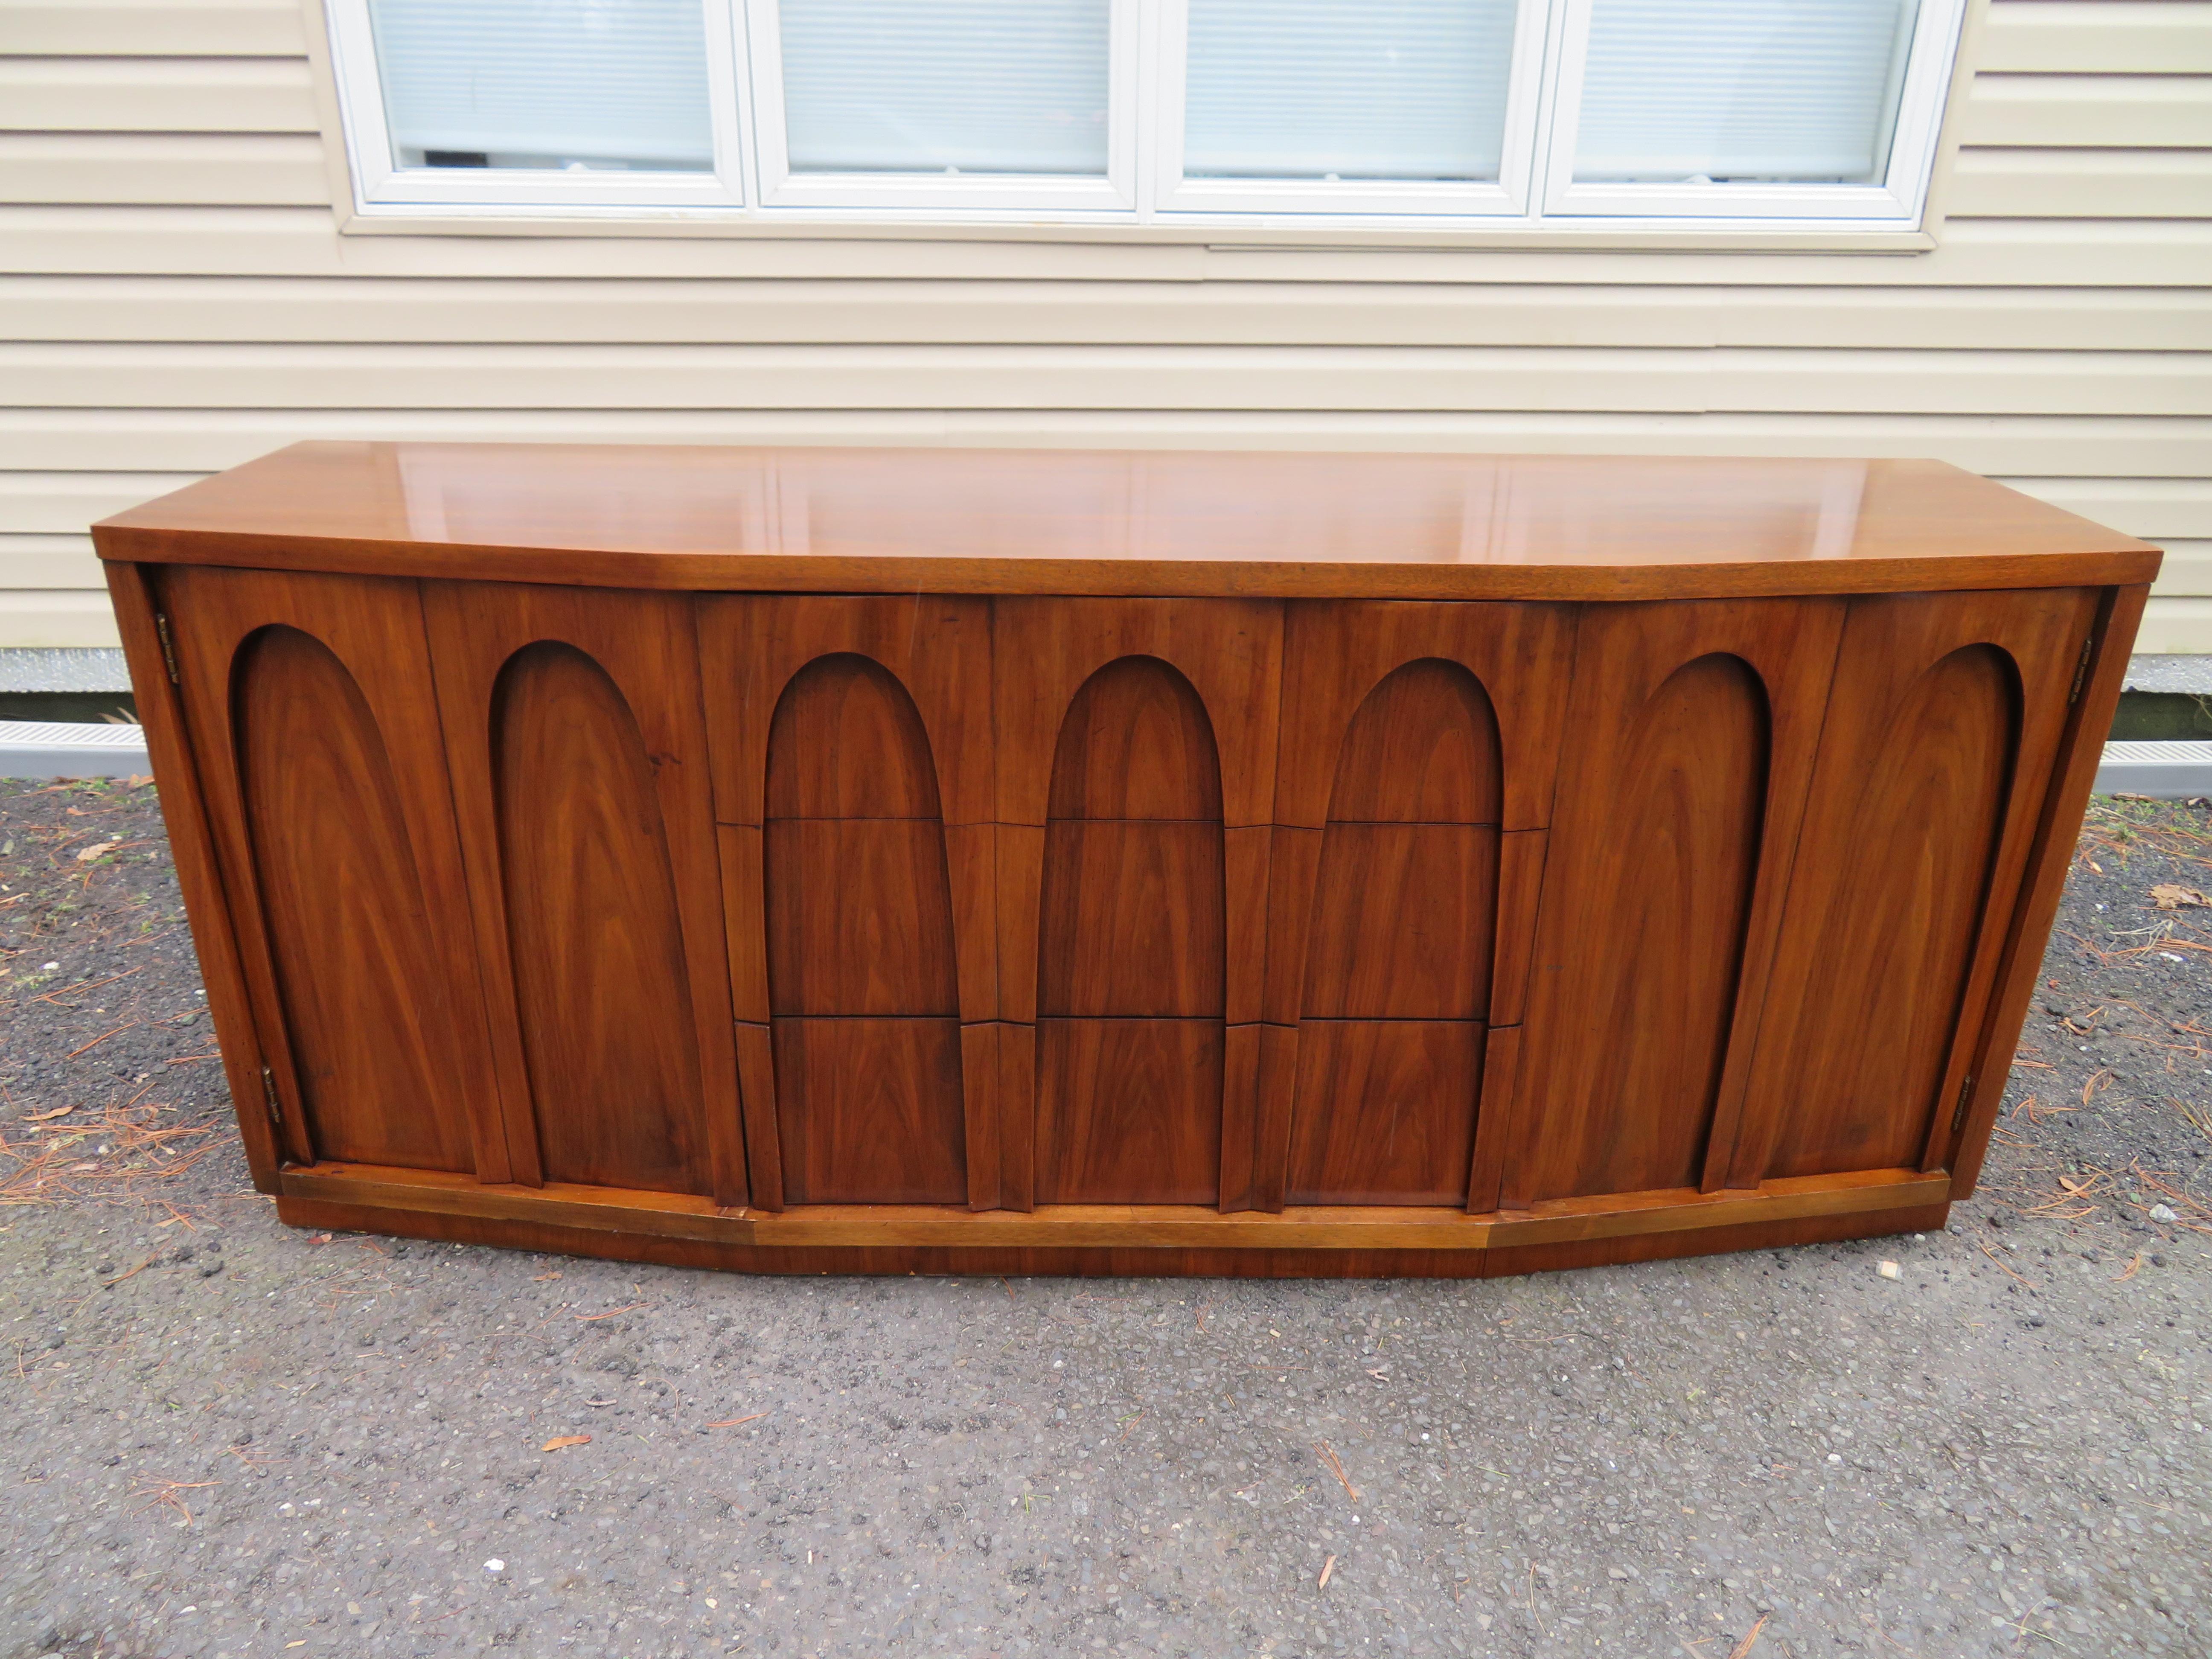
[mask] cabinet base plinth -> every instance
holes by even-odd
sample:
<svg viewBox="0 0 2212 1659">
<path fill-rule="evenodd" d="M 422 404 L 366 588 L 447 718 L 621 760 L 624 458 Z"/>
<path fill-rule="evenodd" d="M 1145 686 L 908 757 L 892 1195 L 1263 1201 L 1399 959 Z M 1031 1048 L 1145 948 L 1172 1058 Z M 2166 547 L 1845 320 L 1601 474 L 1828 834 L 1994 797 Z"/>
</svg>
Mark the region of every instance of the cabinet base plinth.
<svg viewBox="0 0 2212 1659">
<path fill-rule="evenodd" d="M 1946 1223 L 1948 1177 L 1902 1170 L 1773 1182 L 1753 1193 L 1628 1194 L 1477 1217 L 1437 1209 L 1293 1210 L 1269 1217 L 1172 1206 L 1052 1206 L 1030 1213 L 968 1213 L 931 1206 L 812 1206 L 774 1214 L 714 1208 L 707 1200 L 580 1188 L 486 1188 L 450 1176 L 325 1166 L 285 1171 L 277 1216 L 292 1225 L 744 1273 L 1068 1276 L 1358 1277 L 1487 1277 L 1936 1230 Z"/>
</svg>

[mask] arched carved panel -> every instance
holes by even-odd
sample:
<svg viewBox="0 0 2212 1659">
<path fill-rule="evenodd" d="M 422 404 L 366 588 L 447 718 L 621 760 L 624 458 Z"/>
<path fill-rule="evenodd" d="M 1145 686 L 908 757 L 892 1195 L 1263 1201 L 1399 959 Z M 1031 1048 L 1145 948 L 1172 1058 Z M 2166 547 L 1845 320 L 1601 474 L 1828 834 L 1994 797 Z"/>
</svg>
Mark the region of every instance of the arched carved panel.
<svg viewBox="0 0 2212 1659">
<path fill-rule="evenodd" d="M 1814 810 L 1832 811 L 1846 858 L 1799 876 L 1818 916 L 1808 959 L 1820 964 L 1818 995 L 1793 1006 L 1779 1060 L 1792 1091 L 1768 1174 L 1783 1176 L 1917 1164 L 1935 1114 L 2004 819 L 2021 720 L 2020 679 L 2009 657 L 1995 647 L 1982 643 L 1952 651 L 1922 672 L 1894 702 L 1867 765 L 1821 781 L 1850 792 L 1848 799 L 1815 798 Z"/>
<path fill-rule="evenodd" d="M 1224 891 L 1220 784 L 1210 721 L 1190 684 L 1164 661 L 1125 658 L 1102 669 L 1079 690 L 1064 721 L 1054 762 L 1045 844 L 1037 1008 L 1040 1017 L 1221 1017 L 1224 994 Z"/>
<path fill-rule="evenodd" d="M 1496 726 L 1488 699 L 1472 675 L 1456 665 L 1426 659 L 1404 665 L 1377 685 L 1353 718 L 1342 747 L 1322 851 L 1313 921 L 1308 930 L 1304 1018 L 1480 1019 L 1487 1000 L 1497 867 L 1500 766 Z"/>
<path fill-rule="evenodd" d="M 1133 656 L 1119 659 L 1097 671 L 1079 688 L 1063 720 L 1054 754 L 1048 798 L 1049 819 L 1223 821 L 1220 769 L 1212 724 L 1194 686 L 1182 674 L 1158 658 Z"/>
<path fill-rule="evenodd" d="M 1546 1106 L 1541 1139 L 1527 1149 L 1523 1195 L 1539 1199 L 1699 1186 L 1729 1046 L 1766 810 L 1771 738 L 1768 700 L 1757 674 L 1735 654 L 1710 653 L 1676 668 L 1639 706 L 1628 708 L 1603 745 L 1604 769 L 1579 770 L 1576 785 L 1605 801 L 1604 818 L 1561 853 L 1574 860 L 1545 920 L 1544 959 L 1562 967 L 1544 975 L 1529 1022 L 1540 1043 L 1525 1082 Z"/>
<path fill-rule="evenodd" d="M 273 625 L 248 636 L 234 659 L 231 689 L 233 732 L 253 865 L 297 1082 L 315 1156 L 323 1159 L 465 1171 L 473 1168 L 468 1125 L 447 1105 L 465 1068 L 432 963 L 437 963 L 421 883 L 385 740 L 354 677 L 326 647 L 299 629 Z"/>
<path fill-rule="evenodd" d="M 1376 684 L 1356 710 L 1342 744 L 1328 799 L 1329 823 L 1435 823 L 1498 825 L 1504 788 L 1497 721 L 1488 696 L 1472 672 L 1458 665 L 1433 657 L 1405 663 Z"/>
<path fill-rule="evenodd" d="M 840 653 L 817 658 L 793 678 L 778 700 L 770 726 L 765 801 L 767 817 L 785 819 L 942 819 L 937 779 L 926 731 L 911 696 L 881 665 L 857 653 Z"/>
<path fill-rule="evenodd" d="M 674 878 L 650 755 L 629 702 L 602 667 L 574 646 L 543 641 L 514 653 L 499 674 L 490 708 L 496 812 L 514 990 L 545 1177 L 550 1180 L 675 1191 L 696 1190 L 707 1165 L 698 1056 L 686 1017 L 690 991 Z"/>
<path fill-rule="evenodd" d="M 767 752 L 765 898 L 778 1121 L 785 1202 L 966 1202 L 968 1194 L 956 958 L 944 829 L 927 735 L 907 690 L 878 663 L 846 653 L 817 659 L 793 678 L 776 707 Z"/>
<path fill-rule="evenodd" d="M 1049 784 L 1041 904 L 1036 1160 L 1037 1201 L 1212 1203 L 1218 1197 L 1225 960 L 1225 891 L 1220 775 L 1210 720 L 1190 683 L 1159 659 L 1133 656 L 1105 665 L 1079 688 L 1062 723 Z"/>
<path fill-rule="evenodd" d="M 1291 1204 L 1464 1202 L 1474 1133 L 1497 902 L 1501 766 L 1496 721 L 1486 691 L 1464 666 L 1426 658 L 1401 665 L 1372 689 L 1352 719 L 1338 757 L 1309 927 L 1285 1197 Z"/>
</svg>

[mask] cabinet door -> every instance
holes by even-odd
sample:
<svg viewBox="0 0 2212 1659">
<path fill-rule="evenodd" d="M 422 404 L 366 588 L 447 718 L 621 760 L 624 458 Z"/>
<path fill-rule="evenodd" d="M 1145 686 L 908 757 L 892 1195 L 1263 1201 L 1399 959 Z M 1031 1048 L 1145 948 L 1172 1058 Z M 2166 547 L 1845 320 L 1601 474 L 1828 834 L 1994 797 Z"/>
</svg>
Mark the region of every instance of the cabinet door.
<svg viewBox="0 0 2212 1659">
<path fill-rule="evenodd" d="M 2097 606 L 2094 591 L 2057 589 L 1863 598 L 1850 602 L 1728 1184 L 1750 1188 L 1764 1178 L 1940 1165 L 1946 1158 L 1967 1066 Z"/>
<path fill-rule="evenodd" d="M 702 602 L 700 631 L 755 1204 L 945 1203 L 995 1207 L 1000 1188 L 988 601 L 945 597 L 739 596 Z"/>
<path fill-rule="evenodd" d="M 1266 915 L 1266 874 L 1280 681 L 1281 607 L 1271 601 L 1048 599 L 994 603 L 998 899 L 1006 1141 L 1003 1202 L 1018 1208 L 1034 1201 L 1212 1204 L 1236 1197 L 1249 1182 Z"/>
<path fill-rule="evenodd" d="M 1518 1076 L 1496 1196 L 1509 1208 L 1544 1200 L 1717 1185 L 1734 1134 L 1844 616 L 1842 600 L 1766 599 L 1589 605 L 1581 621 Z"/>
<path fill-rule="evenodd" d="M 489 1182 L 507 1179 L 509 1158 L 490 1067 L 441 732 L 416 584 L 394 580 L 181 568 L 160 574 L 187 726 L 199 769 L 261 1049 L 281 1108 L 283 1157 L 471 1172 Z"/>
<path fill-rule="evenodd" d="M 693 620 L 684 597 L 514 585 L 429 583 L 423 592 L 430 642 L 517 1179 L 710 1194 L 727 1205 L 746 1198 L 719 874 Z"/>
<path fill-rule="evenodd" d="M 1572 634 L 1572 611 L 1553 605 L 1316 601 L 1288 606 L 1281 747 L 1273 848 L 1260 1111 L 1249 1201 L 1258 1209 L 1326 1204 L 1460 1205 L 1468 1201 L 1492 1033 L 1516 1027 L 1549 813 Z"/>
</svg>

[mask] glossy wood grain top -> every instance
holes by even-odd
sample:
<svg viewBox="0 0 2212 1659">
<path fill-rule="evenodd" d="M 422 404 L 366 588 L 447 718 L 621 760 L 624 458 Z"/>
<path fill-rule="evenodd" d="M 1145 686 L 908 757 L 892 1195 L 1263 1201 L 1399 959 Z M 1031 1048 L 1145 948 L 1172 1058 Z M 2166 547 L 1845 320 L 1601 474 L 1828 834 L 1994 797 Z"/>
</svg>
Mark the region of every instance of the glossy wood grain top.
<svg viewBox="0 0 2212 1659">
<path fill-rule="evenodd" d="M 295 445 L 103 521 L 94 540 L 106 559 L 671 589 L 1483 598 L 1633 599 L 2146 582 L 2158 571 L 2157 549 L 1942 463 L 1918 460 L 659 447 L 317 442 Z"/>
</svg>

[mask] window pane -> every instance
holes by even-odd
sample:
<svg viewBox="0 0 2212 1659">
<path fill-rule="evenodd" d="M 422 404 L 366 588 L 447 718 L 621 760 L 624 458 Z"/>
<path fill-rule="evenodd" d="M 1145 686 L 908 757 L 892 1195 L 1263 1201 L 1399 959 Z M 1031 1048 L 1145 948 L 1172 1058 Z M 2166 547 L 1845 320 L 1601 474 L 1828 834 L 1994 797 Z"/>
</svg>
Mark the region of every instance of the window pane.
<svg viewBox="0 0 2212 1659">
<path fill-rule="evenodd" d="M 714 161 L 702 0 L 371 0 L 371 17 L 395 165 L 401 167 L 593 167 L 707 171 Z"/>
<path fill-rule="evenodd" d="M 1183 172 L 1192 177 L 1495 180 L 1498 175 L 1516 11 L 1515 0 L 1383 0 L 1367 5 L 1340 0 L 1190 0 Z"/>
<path fill-rule="evenodd" d="M 1104 175 L 1107 161 L 1109 0 L 784 0 L 780 8 L 788 158 L 794 172 L 943 172 Z"/>
<path fill-rule="evenodd" d="M 1886 173 L 1905 59 L 1915 18 L 1915 0 L 1594 0 L 1574 178 L 1590 181 L 1880 183 Z"/>
</svg>

